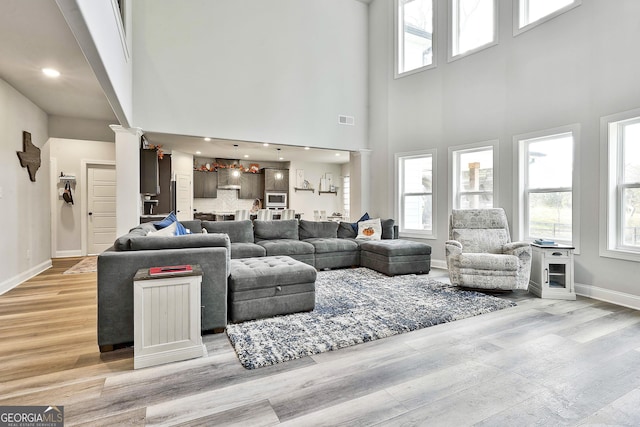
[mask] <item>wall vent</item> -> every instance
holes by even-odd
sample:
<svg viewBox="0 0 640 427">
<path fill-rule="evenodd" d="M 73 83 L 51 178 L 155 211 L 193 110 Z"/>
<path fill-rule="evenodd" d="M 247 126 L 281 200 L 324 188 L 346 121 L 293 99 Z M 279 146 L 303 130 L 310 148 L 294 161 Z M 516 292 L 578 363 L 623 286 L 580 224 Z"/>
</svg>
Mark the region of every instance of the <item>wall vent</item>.
<svg viewBox="0 0 640 427">
<path fill-rule="evenodd" d="M 355 120 L 353 116 L 338 115 L 338 123 L 342 125 L 348 125 L 353 126 L 355 122 Z"/>
</svg>

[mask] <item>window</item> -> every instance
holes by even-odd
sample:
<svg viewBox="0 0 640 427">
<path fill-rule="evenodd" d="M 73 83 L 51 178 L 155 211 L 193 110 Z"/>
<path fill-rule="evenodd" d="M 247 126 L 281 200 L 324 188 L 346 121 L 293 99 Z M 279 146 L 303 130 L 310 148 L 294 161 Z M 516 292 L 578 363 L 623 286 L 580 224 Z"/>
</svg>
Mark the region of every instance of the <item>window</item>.
<svg viewBox="0 0 640 427">
<path fill-rule="evenodd" d="M 435 238 L 434 224 L 435 200 L 435 188 L 433 184 L 433 179 L 435 175 L 435 150 L 425 152 L 400 154 L 396 154 L 398 196 L 397 201 L 397 206 L 399 222 L 399 232 L 406 236 L 425 237 Z"/>
<path fill-rule="evenodd" d="M 477 51 L 491 46 L 497 43 L 497 5 L 495 0 L 452 0 L 450 3 L 450 21 L 449 60 L 457 59 L 457 57 L 473 53 Z"/>
<path fill-rule="evenodd" d="M 519 143 L 520 187 L 521 191 L 518 210 L 521 227 L 520 238 L 527 240 L 542 238 L 550 239 L 563 243 L 576 245 L 577 223 L 574 219 L 573 205 L 577 205 L 577 195 L 574 191 L 575 148 L 578 131 L 578 126 L 572 126 L 525 136 L 515 137 Z"/>
<path fill-rule="evenodd" d="M 497 140 L 463 147 L 450 147 L 451 192 L 451 200 L 450 207 L 454 209 L 490 208 L 494 207 L 494 185 L 495 179 L 494 172 L 494 153 L 497 154 Z"/>
<path fill-rule="evenodd" d="M 606 202 L 606 211 L 603 216 L 605 223 L 605 230 L 606 234 L 602 240 L 606 246 L 603 255 L 640 261 L 640 109 L 631 112 L 607 117 L 603 119 L 603 144 L 607 151 L 606 162 L 602 168 L 606 185 L 606 194 L 603 198 Z"/>
<path fill-rule="evenodd" d="M 343 176 L 343 218 L 350 218 L 350 176 Z"/>
<path fill-rule="evenodd" d="M 580 5 L 582 0 L 515 0 L 514 11 L 514 36 L 551 19 L 559 15 Z"/>
<path fill-rule="evenodd" d="M 428 68 L 432 68 L 435 64 L 434 11 L 434 0 L 396 0 L 397 19 L 396 38 L 396 56 L 397 60 L 396 77 L 406 73 L 421 71 Z"/>
</svg>

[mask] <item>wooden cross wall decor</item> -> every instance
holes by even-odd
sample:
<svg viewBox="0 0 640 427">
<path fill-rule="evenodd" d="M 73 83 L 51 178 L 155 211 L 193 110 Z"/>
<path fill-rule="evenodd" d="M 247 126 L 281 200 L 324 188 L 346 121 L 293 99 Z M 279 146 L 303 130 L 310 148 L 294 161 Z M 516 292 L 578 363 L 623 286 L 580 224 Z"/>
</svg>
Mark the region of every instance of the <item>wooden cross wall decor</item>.
<svg viewBox="0 0 640 427">
<path fill-rule="evenodd" d="M 16 151 L 22 167 L 27 167 L 31 182 L 36 182 L 36 173 L 41 165 L 41 150 L 31 142 L 31 135 L 28 131 L 23 131 L 23 151 Z"/>
</svg>

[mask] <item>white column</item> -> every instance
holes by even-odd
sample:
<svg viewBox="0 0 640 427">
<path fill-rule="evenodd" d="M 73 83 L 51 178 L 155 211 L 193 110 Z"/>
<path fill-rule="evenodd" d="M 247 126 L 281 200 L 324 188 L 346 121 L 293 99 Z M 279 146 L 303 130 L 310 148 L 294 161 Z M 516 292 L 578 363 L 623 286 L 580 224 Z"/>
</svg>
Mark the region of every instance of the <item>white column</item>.
<svg viewBox="0 0 640 427">
<path fill-rule="evenodd" d="M 371 190 L 371 150 L 367 149 L 362 149 L 356 152 L 351 152 L 350 157 L 350 182 L 351 188 L 350 201 L 351 211 L 350 215 L 352 221 L 359 219 L 361 215 L 370 210 Z"/>
<path fill-rule="evenodd" d="M 110 128 L 115 132 L 116 176 L 116 225 L 117 237 L 126 234 L 130 229 L 139 224 L 141 211 L 140 184 L 140 157 L 139 152 L 142 130 L 138 128 L 126 128 L 119 125 L 111 125 Z"/>
</svg>

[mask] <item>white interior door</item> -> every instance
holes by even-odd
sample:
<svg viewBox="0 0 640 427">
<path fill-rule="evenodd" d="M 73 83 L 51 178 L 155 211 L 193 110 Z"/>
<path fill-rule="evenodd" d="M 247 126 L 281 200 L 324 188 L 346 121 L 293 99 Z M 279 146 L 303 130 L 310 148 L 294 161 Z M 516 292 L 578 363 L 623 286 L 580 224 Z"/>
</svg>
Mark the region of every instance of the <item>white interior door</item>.
<svg viewBox="0 0 640 427">
<path fill-rule="evenodd" d="M 89 255 L 101 253 L 112 245 L 116 238 L 116 175 L 115 166 L 107 165 L 89 165 L 87 171 L 87 182 L 88 194 L 87 201 L 88 205 L 87 238 L 87 252 Z"/>
<path fill-rule="evenodd" d="M 190 174 L 184 174 L 176 173 L 176 218 L 181 221 L 193 219 L 192 198 L 193 189 L 192 184 L 192 178 Z"/>
</svg>

